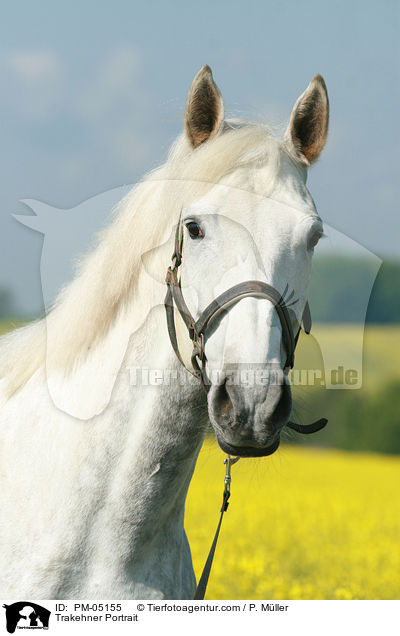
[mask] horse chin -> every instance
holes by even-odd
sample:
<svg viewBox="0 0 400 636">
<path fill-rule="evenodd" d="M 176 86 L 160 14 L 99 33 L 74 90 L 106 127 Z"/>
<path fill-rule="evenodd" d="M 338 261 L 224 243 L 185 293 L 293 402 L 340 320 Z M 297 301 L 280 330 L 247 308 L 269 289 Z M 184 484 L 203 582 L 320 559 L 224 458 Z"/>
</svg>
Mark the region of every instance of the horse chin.
<svg viewBox="0 0 400 636">
<path fill-rule="evenodd" d="M 277 439 L 273 443 L 266 447 L 244 446 L 235 446 L 228 443 L 217 435 L 217 441 L 222 451 L 230 455 L 244 458 L 247 457 L 263 457 L 271 455 L 278 449 L 280 442 L 280 436 L 278 435 Z"/>
</svg>

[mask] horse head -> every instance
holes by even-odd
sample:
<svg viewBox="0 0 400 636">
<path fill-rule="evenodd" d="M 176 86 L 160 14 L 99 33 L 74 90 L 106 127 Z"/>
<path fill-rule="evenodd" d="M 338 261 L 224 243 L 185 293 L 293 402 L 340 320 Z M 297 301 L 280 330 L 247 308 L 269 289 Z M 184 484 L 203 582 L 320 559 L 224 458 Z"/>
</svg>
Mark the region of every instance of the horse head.
<svg viewBox="0 0 400 636">
<path fill-rule="evenodd" d="M 180 275 L 179 282 L 189 314 L 200 325 L 205 308 L 212 306 L 213 300 L 231 289 L 246 290 L 245 284 L 258 284 L 261 289 L 273 288 L 277 300 L 267 294 L 243 293 L 231 299 L 201 332 L 204 375 L 209 379 L 208 412 L 220 446 L 227 453 L 243 456 L 269 455 L 278 447 L 282 428 L 289 423 L 292 407 L 291 390 L 288 378 L 290 349 L 278 305 L 284 306 L 295 346 L 307 301 L 312 255 L 324 228 L 306 184 L 308 167 L 318 158 L 327 137 L 329 105 L 325 84 L 321 76 L 316 75 L 294 106 L 284 140 L 278 141 L 263 129 L 244 122 L 224 122 L 223 100 L 208 67 L 204 67 L 195 78 L 188 94 L 185 117 L 185 132 L 187 141 L 197 159 L 210 157 L 210 145 L 218 152 L 218 143 L 231 144 L 232 154 L 236 152 L 235 144 L 254 138 L 256 150 L 247 141 L 246 160 L 239 161 L 204 193 L 183 206 L 177 230 L 174 267 L 178 250 Z"/>
</svg>

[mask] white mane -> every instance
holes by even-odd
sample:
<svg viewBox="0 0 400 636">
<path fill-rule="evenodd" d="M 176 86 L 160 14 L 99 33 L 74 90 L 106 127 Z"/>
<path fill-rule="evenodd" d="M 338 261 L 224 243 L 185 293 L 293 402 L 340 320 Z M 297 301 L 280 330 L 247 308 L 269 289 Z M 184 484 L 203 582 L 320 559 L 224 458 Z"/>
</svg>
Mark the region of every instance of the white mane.
<svg viewBox="0 0 400 636">
<path fill-rule="evenodd" d="M 273 138 L 265 126 L 244 123 L 237 127 L 228 123 L 223 134 L 192 150 L 182 134 L 174 144 L 164 165 L 148 175 L 120 202 L 114 212 L 114 219 L 108 228 L 100 234 L 98 246 L 80 262 L 75 279 L 60 293 L 47 317 L 0 338 L 0 377 L 3 381 L 6 396 L 9 397 L 26 383 L 33 374 L 43 365 L 46 358 L 46 329 L 52 329 L 52 351 L 47 353 L 47 362 L 64 371 L 72 370 L 107 333 L 113 323 L 131 302 L 135 303 L 135 290 L 142 264 L 141 259 L 143 253 L 161 244 L 178 218 L 181 209 L 196 198 L 203 195 L 216 183 L 224 183 L 266 196 L 272 187 L 279 168 L 280 142 Z"/>
</svg>

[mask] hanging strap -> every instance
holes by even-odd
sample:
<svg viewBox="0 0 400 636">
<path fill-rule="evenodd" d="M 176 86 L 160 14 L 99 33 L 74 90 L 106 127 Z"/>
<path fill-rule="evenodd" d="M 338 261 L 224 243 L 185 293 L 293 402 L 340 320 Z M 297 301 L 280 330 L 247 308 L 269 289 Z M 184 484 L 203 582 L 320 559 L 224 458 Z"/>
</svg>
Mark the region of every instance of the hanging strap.
<svg viewBox="0 0 400 636">
<path fill-rule="evenodd" d="M 230 494 L 224 491 L 223 499 L 219 521 L 213 541 L 205 564 L 203 570 L 201 577 L 197 586 L 196 591 L 194 596 L 194 600 L 204 600 L 206 590 L 210 574 L 214 556 L 217 543 L 224 514 L 228 507 L 228 501 Z"/>
<path fill-rule="evenodd" d="M 195 600 L 204 600 L 204 598 L 208 582 L 215 553 L 217 543 L 221 527 L 224 514 L 228 508 L 230 495 L 231 477 L 231 466 L 239 460 L 239 457 L 232 457 L 228 455 L 224 462 L 226 469 L 224 481 L 224 488 L 222 504 L 220 512 L 220 517 L 213 541 L 205 564 L 193 598 Z"/>
</svg>

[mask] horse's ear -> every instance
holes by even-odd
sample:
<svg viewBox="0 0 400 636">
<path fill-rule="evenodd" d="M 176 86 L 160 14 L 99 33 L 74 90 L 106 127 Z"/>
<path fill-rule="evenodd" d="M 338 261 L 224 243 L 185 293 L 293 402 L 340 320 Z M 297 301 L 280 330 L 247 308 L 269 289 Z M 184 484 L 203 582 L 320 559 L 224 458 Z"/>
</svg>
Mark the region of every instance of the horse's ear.
<svg viewBox="0 0 400 636">
<path fill-rule="evenodd" d="M 210 67 L 205 65 L 198 73 L 194 79 L 190 88 L 186 102 L 185 121 L 185 130 L 188 140 L 194 149 L 204 142 L 220 133 L 223 127 L 224 121 L 224 105 L 222 97 L 219 90 L 214 81 Z"/>
<path fill-rule="evenodd" d="M 326 85 L 321 75 L 316 75 L 311 81 L 304 93 L 299 97 L 292 111 L 288 128 L 285 135 L 285 140 L 288 145 L 290 150 L 293 152 L 308 165 L 312 164 L 319 156 L 325 144 L 328 130 L 329 114 L 329 102 Z"/>
</svg>

